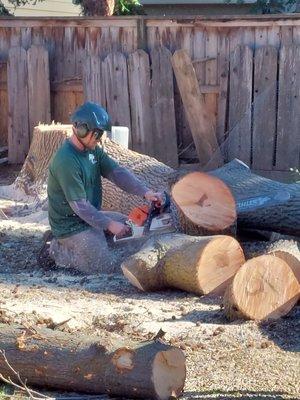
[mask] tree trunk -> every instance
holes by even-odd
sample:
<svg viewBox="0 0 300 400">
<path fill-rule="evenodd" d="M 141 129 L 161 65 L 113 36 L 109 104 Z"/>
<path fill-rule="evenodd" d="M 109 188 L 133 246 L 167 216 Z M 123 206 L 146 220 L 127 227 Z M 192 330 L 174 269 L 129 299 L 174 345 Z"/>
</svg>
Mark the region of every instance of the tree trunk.
<svg viewBox="0 0 300 400">
<path fill-rule="evenodd" d="M 300 183 L 286 184 L 278 182 L 253 174 L 245 164 L 238 160 L 235 160 L 216 170 L 210 173 L 223 181 L 230 189 L 237 203 L 238 226 L 245 228 L 251 228 L 284 233 L 289 235 L 300 236 Z"/>
<path fill-rule="evenodd" d="M 114 12 L 115 4 L 115 0 L 82 0 L 81 5 L 83 12 L 84 16 L 112 16 Z"/>
<path fill-rule="evenodd" d="M 253 258 L 245 263 L 236 274 L 231 285 L 227 289 L 224 298 L 224 305 L 225 313 L 229 319 L 236 319 L 240 318 L 257 320 L 276 319 L 287 314 L 297 302 L 300 296 L 300 286 L 292 270 L 286 262 L 282 259 L 273 255 L 265 255 Z"/>
<path fill-rule="evenodd" d="M 126 278 L 137 288 L 144 291 L 151 291 L 160 290 L 164 288 L 175 288 L 198 294 L 222 294 L 226 288 L 231 282 L 236 272 L 245 261 L 243 252 L 238 242 L 233 238 L 229 236 L 224 236 L 198 237 L 176 234 L 172 234 L 150 239 L 142 248 L 140 251 L 124 261 L 121 267 Z"/>
<path fill-rule="evenodd" d="M 181 350 L 164 344 L 158 341 L 143 343 L 122 343 L 115 336 L 104 331 L 101 337 L 86 337 L 45 329 L 27 329 L 20 326 L 0 324 L 0 348 L 4 350 L 8 361 L 13 367 L 29 385 L 36 385 L 55 389 L 99 394 L 106 393 L 112 396 L 119 396 L 133 398 L 169 399 L 170 396 L 179 396 L 182 392 L 185 380 L 185 358 Z M 13 374 L 5 361 L 4 357 L 0 355 L 0 372 L 6 377 L 10 376 L 14 380 Z"/>
</svg>

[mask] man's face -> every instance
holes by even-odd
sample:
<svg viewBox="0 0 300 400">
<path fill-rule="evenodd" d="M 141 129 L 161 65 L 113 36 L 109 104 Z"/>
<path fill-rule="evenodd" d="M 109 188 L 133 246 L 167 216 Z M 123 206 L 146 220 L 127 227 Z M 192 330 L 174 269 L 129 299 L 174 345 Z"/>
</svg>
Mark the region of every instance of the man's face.
<svg viewBox="0 0 300 400">
<path fill-rule="evenodd" d="M 95 149 L 96 146 L 99 141 L 99 140 L 96 135 L 92 132 L 89 132 L 85 137 L 81 139 L 83 144 L 84 144 L 87 149 L 91 149 L 91 150 Z"/>
</svg>

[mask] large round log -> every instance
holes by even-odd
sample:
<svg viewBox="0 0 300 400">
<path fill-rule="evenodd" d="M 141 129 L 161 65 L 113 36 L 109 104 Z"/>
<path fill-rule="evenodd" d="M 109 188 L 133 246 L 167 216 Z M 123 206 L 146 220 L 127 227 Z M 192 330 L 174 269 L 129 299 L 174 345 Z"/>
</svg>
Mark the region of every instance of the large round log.
<svg viewBox="0 0 300 400">
<path fill-rule="evenodd" d="M 0 348 L 5 351 L 6 358 L 16 371 L 19 372 L 23 381 L 27 380 L 27 384 L 62 390 L 99 394 L 104 393 L 114 396 L 119 396 L 133 398 L 147 398 L 167 400 L 172 396 L 177 396 L 181 394 L 184 386 L 186 371 L 184 354 L 181 350 L 164 344 L 158 341 L 154 342 L 140 343 L 125 342 L 109 333 L 104 331 L 101 337 L 89 337 L 74 335 L 52 330 L 35 328 L 27 329 L 20 326 L 6 325 L 0 324 Z M 14 380 L 13 374 L 2 355 L 0 355 L 0 373 L 6 377 L 10 376 Z"/>
<path fill-rule="evenodd" d="M 238 319 L 240 318 L 258 320 L 276 319 L 287 314 L 297 302 L 300 296 L 300 287 L 298 281 L 290 267 L 284 260 L 273 255 L 263 255 L 249 260 L 241 267 L 235 276 L 232 283 L 227 289 L 224 298 L 224 307 L 225 313 L 229 319 Z"/>
<path fill-rule="evenodd" d="M 172 234 L 150 239 L 138 252 L 124 261 L 121 266 L 123 272 L 126 278 L 137 288 L 144 291 L 151 291 L 160 290 L 164 288 L 175 288 L 198 294 L 223 294 L 226 288 L 231 282 L 236 272 L 245 261 L 243 252 L 238 242 L 232 237 L 223 235 L 204 237 L 198 237 L 176 234 Z"/>
<path fill-rule="evenodd" d="M 220 179 L 211 176 L 205 173 L 197 172 L 193 172 L 185 176 L 177 182 L 175 184 L 172 189 L 172 197 L 181 212 L 179 213 L 181 218 L 181 226 L 183 226 L 187 219 L 204 231 L 202 233 L 221 233 L 225 232 L 235 225 L 236 219 L 236 208 L 235 201 L 229 189 Z"/>
<path fill-rule="evenodd" d="M 300 236 L 300 183 L 286 184 L 278 182 L 253 174 L 249 168 L 239 160 L 235 160 L 222 167 L 209 173 L 219 178 L 229 187 L 235 199 L 237 206 L 238 226 L 245 228 L 259 229 L 283 233 L 289 235 Z"/>
</svg>

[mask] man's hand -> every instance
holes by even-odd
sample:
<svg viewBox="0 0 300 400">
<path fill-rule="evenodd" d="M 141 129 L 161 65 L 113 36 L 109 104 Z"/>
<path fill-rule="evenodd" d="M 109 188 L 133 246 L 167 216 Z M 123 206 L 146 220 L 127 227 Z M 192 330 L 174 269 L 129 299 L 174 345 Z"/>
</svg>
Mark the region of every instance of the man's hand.
<svg viewBox="0 0 300 400">
<path fill-rule="evenodd" d="M 124 235 L 130 231 L 130 227 L 126 225 L 116 221 L 112 220 L 109 224 L 107 228 L 112 234 L 121 236 Z"/>
<path fill-rule="evenodd" d="M 155 192 L 151 190 L 150 190 L 146 192 L 144 196 L 145 199 L 150 202 L 154 202 L 159 204 L 162 203 L 163 199 L 163 193 L 157 192 Z"/>
</svg>

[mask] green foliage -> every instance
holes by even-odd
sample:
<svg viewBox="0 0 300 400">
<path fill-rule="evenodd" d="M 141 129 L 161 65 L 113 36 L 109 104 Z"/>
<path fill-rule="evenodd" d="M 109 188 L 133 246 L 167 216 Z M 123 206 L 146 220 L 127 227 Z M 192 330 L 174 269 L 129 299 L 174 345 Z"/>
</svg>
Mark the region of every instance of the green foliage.
<svg viewBox="0 0 300 400">
<path fill-rule="evenodd" d="M 292 13 L 296 11 L 298 0 L 255 0 L 257 1 L 253 4 L 252 11 L 256 13 L 268 14 L 279 13 Z M 237 0 L 236 4 L 243 4 L 246 2 L 243 0 Z M 225 3 L 232 3 L 232 0 L 224 0 Z"/>
<path fill-rule="evenodd" d="M 140 3 L 140 1 L 138 0 L 117 0 L 116 3 L 114 15 L 135 15 L 140 14 L 138 15 L 144 14 L 143 7 Z"/>
<path fill-rule="evenodd" d="M 28 4 L 35 5 L 39 2 L 45 0 L 8 0 L 8 1 L 14 8 Z M 4 5 L 2 1 L 0 0 L 0 16 L 3 15 L 7 15 L 5 16 L 12 15 Z"/>
</svg>

